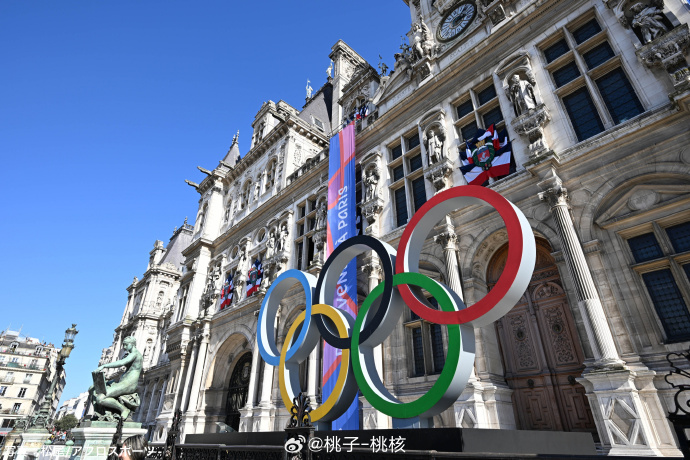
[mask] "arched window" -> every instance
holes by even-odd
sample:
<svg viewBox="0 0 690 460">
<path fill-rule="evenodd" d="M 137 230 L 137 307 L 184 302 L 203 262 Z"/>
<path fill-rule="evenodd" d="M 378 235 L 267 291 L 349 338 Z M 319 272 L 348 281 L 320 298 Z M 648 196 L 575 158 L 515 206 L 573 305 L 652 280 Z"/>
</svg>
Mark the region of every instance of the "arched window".
<svg viewBox="0 0 690 460">
<path fill-rule="evenodd" d="M 269 163 L 266 170 L 266 181 L 265 188 L 264 192 L 270 191 L 274 187 L 276 178 L 276 168 L 277 160 L 273 159 Z"/>
<path fill-rule="evenodd" d="M 242 195 L 240 203 L 240 209 L 244 209 L 248 206 L 251 194 L 251 184 L 252 186 L 251 180 L 250 180 L 246 182 L 242 192 Z"/>
</svg>

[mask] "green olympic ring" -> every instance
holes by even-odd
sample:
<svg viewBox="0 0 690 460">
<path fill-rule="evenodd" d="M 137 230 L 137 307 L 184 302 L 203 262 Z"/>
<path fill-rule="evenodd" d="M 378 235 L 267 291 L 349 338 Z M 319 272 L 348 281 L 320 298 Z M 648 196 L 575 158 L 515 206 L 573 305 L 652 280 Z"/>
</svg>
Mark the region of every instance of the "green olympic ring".
<svg viewBox="0 0 690 460">
<path fill-rule="evenodd" d="M 357 315 L 351 338 L 351 363 L 358 386 L 369 403 L 384 414 L 401 419 L 414 417 L 429 418 L 440 413 L 451 405 L 461 394 L 472 371 L 475 351 L 475 341 L 473 326 L 466 324 L 448 324 L 448 351 L 445 365 L 440 375 L 428 393 L 413 401 L 405 403 L 398 400 L 385 388 L 375 367 L 374 348 L 380 344 L 367 341 L 360 345 L 360 334 L 363 324 L 371 306 L 382 293 L 384 286 L 381 282 L 365 299 Z M 446 290 L 433 280 L 419 273 L 406 272 L 393 275 L 394 286 L 402 284 L 413 285 L 427 290 L 436 300 L 442 311 L 456 311 L 455 304 Z"/>
</svg>

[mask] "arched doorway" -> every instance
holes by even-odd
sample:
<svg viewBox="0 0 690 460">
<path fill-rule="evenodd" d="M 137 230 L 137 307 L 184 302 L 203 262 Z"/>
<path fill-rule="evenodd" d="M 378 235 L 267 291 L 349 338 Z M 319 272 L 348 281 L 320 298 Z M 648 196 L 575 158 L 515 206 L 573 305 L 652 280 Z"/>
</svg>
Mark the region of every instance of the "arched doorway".
<svg viewBox="0 0 690 460">
<path fill-rule="evenodd" d="M 240 410 L 246 405 L 248 394 L 248 387 L 251 373 L 252 355 L 249 351 L 240 357 L 231 375 L 226 405 L 226 424 L 237 431 L 239 430 L 240 418 Z"/>
<path fill-rule="evenodd" d="M 548 243 L 537 238 L 537 255 L 534 273 L 528 288 L 522 298 L 508 314 L 496 323 L 507 385 L 514 390 L 513 399 L 518 429 L 592 432 L 596 437 L 596 429 L 584 388 L 574 380 L 581 375 L 584 368 L 582 349 L 559 274 Z M 492 257 L 487 272 L 487 283 L 490 290 L 496 282 L 506 263 L 508 246 L 504 245 Z"/>
</svg>

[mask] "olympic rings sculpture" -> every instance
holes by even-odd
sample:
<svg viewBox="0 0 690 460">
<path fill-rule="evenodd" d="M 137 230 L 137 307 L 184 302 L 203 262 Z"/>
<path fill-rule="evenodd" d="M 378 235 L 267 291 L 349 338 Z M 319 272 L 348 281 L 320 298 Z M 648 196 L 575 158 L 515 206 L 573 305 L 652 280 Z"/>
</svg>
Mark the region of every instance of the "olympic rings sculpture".
<svg viewBox="0 0 690 460">
<path fill-rule="evenodd" d="M 295 269 L 288 270 L 277 277 L 268 290 L 260 308 L 257 330 L 257 340 L 260 353 L 267 364 L 279 367 L 279 384 L 281 397 L 287 407 L 291 407 L 293 398 L 300 392 L 299 364 L 306 359 L 322 338 L 331 345 L 342 350 L 342 359 L 334 390 L 322 404 L 311 412 L 311 421 L 332 421 L 344 413 L 359 389 L 373 407 L 385 414 L 397 418 L 431 418 L 451 406 L 464 390 L 473 367 L 475 348 L 474 327 L 489 325 L 508 313 L 524 293 L 532 276 L 536 255 L 535 240 L 527 219 L 517 207 L 498 193 L 483 187 L 466 185 L 452 188 L 435 195 L 415 213 L 402 234 L 397 251 L 387 243 L 366 235 L 355 236 L 340 244 L 327 259 L 318 278 Z M 419 273 L 419 257 L 427 236 L 444 216 L 457 209 L 477 204 L 488 205 L 498 212 L 506 226 L 509 243 L 507 263 L 494 288 L 475 304 L 467 308 L 459 295 L 447 286 Z M 374 351 L 394 330 L 406 307 L 423 319 L 448 326 L 448 352 L 443 370 L 430 390 L 415 401 L 401 402 L 386 389 L 376 368 Z M 353 258 L 370 250 L 379 256 L 384 280 L 366 297 L 355 318 L 329 304 L 334 298 L 340 273 Z M 275 337 L 279 303 L 297 282 L 304 291 L 306 307 L 288 330 L 282 349 L 278 351 Z M 437 300 L 439 310 L 435 309 L 422 294 L 423 288 Z"/>
</svg>

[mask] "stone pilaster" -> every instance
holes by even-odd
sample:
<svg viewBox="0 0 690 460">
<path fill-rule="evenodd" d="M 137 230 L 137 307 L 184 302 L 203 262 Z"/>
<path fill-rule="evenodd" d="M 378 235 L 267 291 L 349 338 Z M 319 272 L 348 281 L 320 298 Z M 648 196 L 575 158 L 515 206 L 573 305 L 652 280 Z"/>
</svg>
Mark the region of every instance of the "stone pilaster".
<svg viewBox="0 0 690 460">
<path fill-rule="evenodd" d="M 188 405 L 188 410 L 195 413 L 198 409 L 199 396 L 202 390 L 201 386 L 202 384 L 201 380 L 204 373 L 204 369 L 206 361 L 209 342 L 210 340 L 210 320 L 203 320 L 203 328 L 199 340 L 199 344 L 196 363 L 194 370 L 194 375 L 191 388 L 190 401 Z"/>
<path fill-rule="evenodd" d="M 264 362 L 263 377 L 260 400 L 259 404 L 254 413 L 254 426 L 252 431 L 272 431 L 273 427 L 273 417 L 275 410 L 275 406 L 272 400 L 274 367 Z"/>
<path fill-rule="evenodd" d="M 622 367 L 623 363 L 618 354 L 612 334 L 610 329 L 580 241 L 576 232 L 569 209 L 568 194 L 559 177 L 552 171 L 549 178 L 539 183 L 539 187 L 544 191 L 538 194 L 540 199 L 548 203 L 557 227 L 562 246 L 562 251 L 569 271 L 575 285 L 579 308 L 585 321 L 585 325 L 589 341 L 592 347 L 595 360 L 594 366 L 600 368 Z"/>
</svg>

